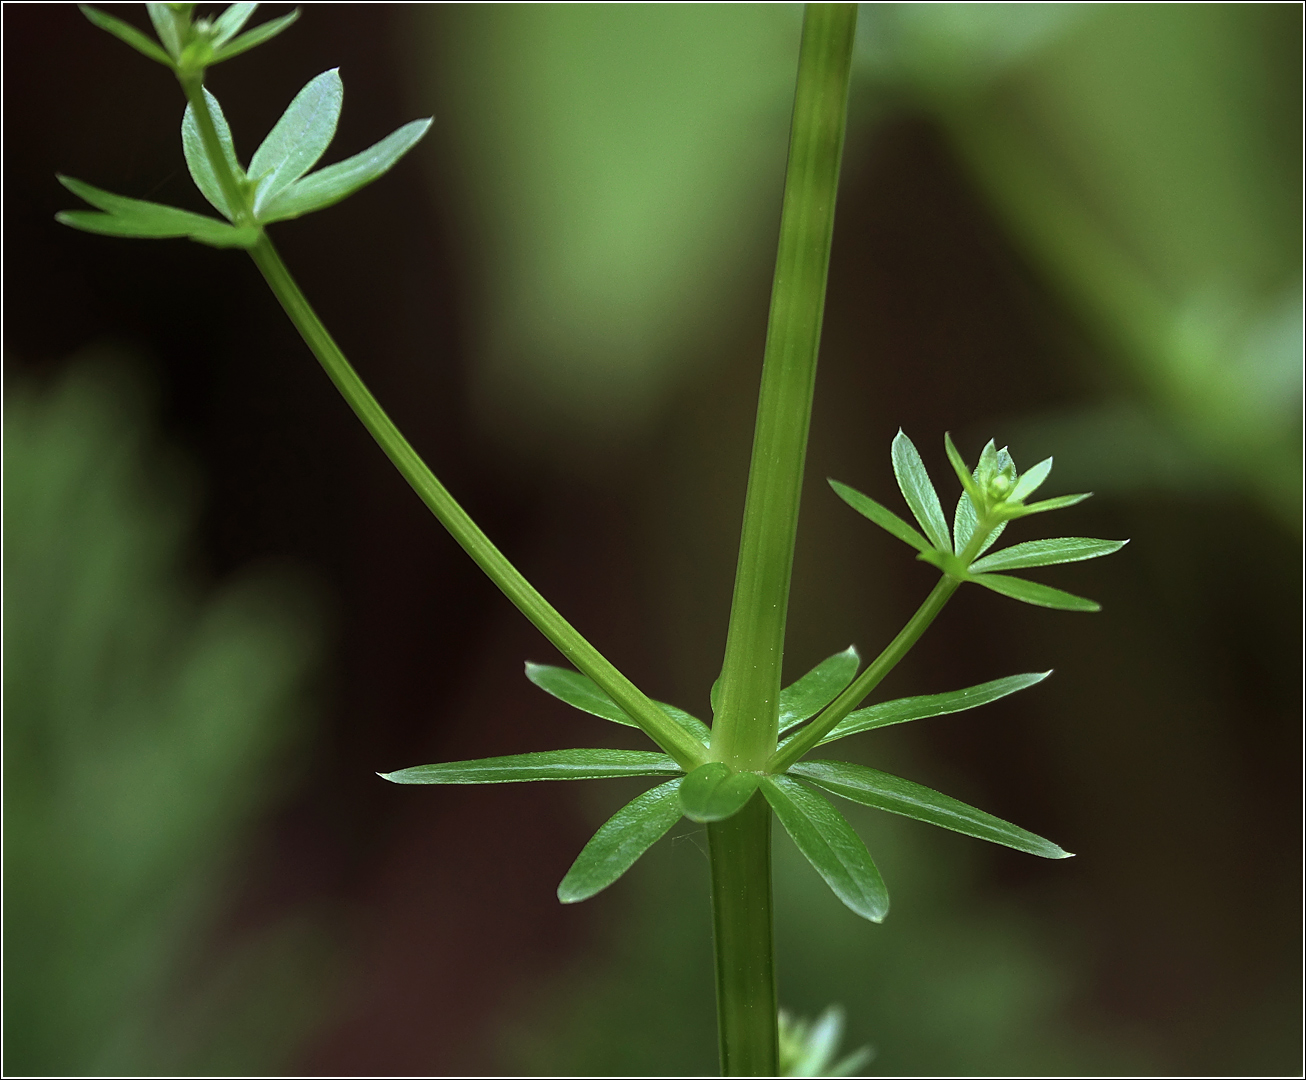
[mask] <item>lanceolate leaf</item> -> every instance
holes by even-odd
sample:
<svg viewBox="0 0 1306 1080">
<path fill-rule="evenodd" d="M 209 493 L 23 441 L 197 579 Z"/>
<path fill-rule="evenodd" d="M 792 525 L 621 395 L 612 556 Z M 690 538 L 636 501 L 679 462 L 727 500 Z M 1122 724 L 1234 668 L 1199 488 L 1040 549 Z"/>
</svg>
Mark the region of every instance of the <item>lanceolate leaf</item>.
<svg viewBox="0 0 1306 1080">
<path fill-rule="evenodd" d="M 215 49 L 219 48 L 239 32 L 258 7 L 259 3 L 233 3 L 225 9 L 213 24 L 214 34 L 212 44 Z"/>
<path fill-rule="evenodd" d="M 168 3 L 146 3 L 147 11 L 158 35 L 168 53 L 174 57 L 179 57 L 182 50 L 181 42 L 178 37 L 176 24 Z"/>
<path fill-rule="evenodd" d="M 680 803 L 685 815 L 697 822 L 710 822 L 724 820 L 734 815 L 749 801 L 759 784 L 759 775 L 749 772 L 737 773 L 721 762 L 707 762 L 686 775 L 680 787 Z"/>
<path fill-rule="evenodd" d="M 97 214 L 86 211 L 73 211 L 56 214 L 56 221 L 87 231 L 110 235 L 143 238 L 187 237 L 218 247 L 248 246 L 258 240 L 259 230 L 253 227 L 238 229 L 224 222 L 177 208 L 116 195 L 69 177 L 59 176 L 60 182 L 70 190 L 105 213 Z"/>
<path fill-rule="evenodd" d="M 418 766 L 378 775 L 393 782 L 403 784 L 473 784 L 667 775 L 674 775 L 682 772 L 675 761 L 667 755 L 652 752 L 604 749 L 569 749 Z"/>
<path fill-rule="evenodd" d="M 852 801 L 898 814 L 1046 858 L 1061 859 L 1071 855 L 1056 844 L 994 816 L 919 784 L 860 765 L 832 761 L 811 760 L 796 763 L 790 771 Z"/>
<path fill-rule="evenodd" d="M 211 164 L 192 107 L 188 104 L 183 118 L 182 131 L 183 150 L 192 178 L 201 192 L 216 209 L 231 221 L 234 216 Z M 216 98 L 205 87 L 203 91 L 228 167 L 239 182 L 245 175 L 236 154 L 230 128 Z"/>
<path fill-rule="evenodd" d="M 860 916 L 875 922 L 881 922 L 888 913 L 889 897 L 881 877 L 864 844 L 843 816 L 826 800 L 787 776 L 763 777 L 762 790 L 781 822 L 800 850 L 843 903 Z"/>
<path fill-rule="evenodd" d="M 88 5 L 80 4 L 79 8 L 86 18 L 99 28 L 112 34 L 147 57 L 171 68 L 175 67 L 172 59 L 165 50 L 139 30 L 124 21 Z"/>
<path fill-rule="evenodd" d="M 827 482 L 841 498 L 860 513 L 899 539 L 922 552 L 933 551 L 932 544 L 914 528 L 887 508 L 858 491 L 830 478 Z"/>
<path fill-rule="evenodd" d="M 1086 560 L 1110 554 L 1119 550 L 1128 542 L 1083 538 L 1059 538 L 1027 542 L 1011 546 L 979 560 L 971 565 L 971 570 L 975 573 L 1055 564 Z"/>
<path fill-rule="evenodd" d="M 951 547 L 949 533 L 937 494 L 929 478 L 919 454 L 910 439 L 900 430 L 892 444 L 892 458 L 895 475 L 906 502 L 932 544 L 940 550 L 948 551 Z"/>
<path fill-rule="evenodd" d="M 343 85 L 337 69 L 331 69 L 312 79 L 296 96 L 251 159 L 248 175 L 258 184 L 254 206 L 256 217 L 284 190 L 306 173 L 320 158 L 334 137 L 343 101 Z"/>
<path fill-rule="evenodd" d="M 626 805 L 604 824 L 585 846 L 558 887 L 558 899 L 565 904 L 586 900 L 609 886 L 627 871 L 664 834 L 682 817 L 678 793 L 682 780 L 677 778 L 650 790 Z"/>
<path fill-rule="evenodd" d="M 1036 513 L 1059 509 L 1074 505 L 1090 497 L 1092 493 L 1081 493 L 1052 498 L 1024 506 L 1021 515 Z"/>
<path fill-rule="evenodd" d="M 950 433 L 945 432 L 944 438 L 945 448 L 949 461 L 962 485 L 964 491 L 974 498 L 979 499 L 979 493 L 971 470 L 967 468 L 963 459 L 950 438 Z"/>
<path fill-rule="evenodd" d="M 286 15 L 263 24 L 237 37 L 216 50 L 210 62 L 215 63 L 231 58 L 259 45 L 280 33 L 291 25 L 299 16 L 301 10 L 297 8 Z"/>
<path fill-rule="evenodd" d="M 969 495 L 963 493 L 959 500 L 954 517 L 953 533 L 956 552 L 961 554 L 974 535 L 974 531 L 978 524 L 978 518 Z M 1005 529 L 1007 522 L 1003 521 L 992 529 L 977 552 L 977 556 L 990 548 L 997 540 Z"/>
<path fill-rule="evenodd" d="M 294 218 L 332 205 L 380 177 L 402 158 L 425 134 L 432 121 L 426 119 L 410 122 L 365 151 L 303 177 L 267 203 L 260 215 L 260 220 L 270 222 Z"/>
<path fill-rule="evenodd" d="M 638 724 L 589 678 L 581 673 L 559 667 L 528 662 L 525 667 L 527 678 L 542 690 L 580 710 L 628 727 L 639 728 Z M 686 731 L 705 745 L 710 741 L 711 732 L 707 725 L 676 707 L 659 702 L 655 702 L 666 714 Z"/>
<path fill-rule="evenodd" d="M 781 734 L 814 715 L 835 699 L 853 681 L 860 663 L 860 657 L 855 647 L 851 647 L 828 658 L 792 684 L 781 690 L 779 700 L 779 730 Z"/>
<path fill-rule="evenodd" d="M 1093 612 L 1100 611 L 1100 605 L 1091 600 L 1079 597 L 1048 586 L 1023 579 L 997 574 L 983 573 L 975 575 L 969 579 L 1003 595 L 1034 605 L 1063 610 Z"/>
<path fill-rule="evenodd" d="M 1032 467 L 1019 477 L 1016 485 L 1011 494 L 1010 499 L 1014 501 L 1020 501 L 1027 498 L 1045 481 L 1051 470 L 1054 458 L 1050 457 Z"/>
<path fill-rule="evenodd" d="M 1039 683 L 1049 675 L 1051 671 L 1010 676 L 951 692 L 910 697 L 881 703 L 853 712 L 833 728 L 818 746 L 859 732 L 906 722 L 964 711 L 984 705 Z"/>
</svg>

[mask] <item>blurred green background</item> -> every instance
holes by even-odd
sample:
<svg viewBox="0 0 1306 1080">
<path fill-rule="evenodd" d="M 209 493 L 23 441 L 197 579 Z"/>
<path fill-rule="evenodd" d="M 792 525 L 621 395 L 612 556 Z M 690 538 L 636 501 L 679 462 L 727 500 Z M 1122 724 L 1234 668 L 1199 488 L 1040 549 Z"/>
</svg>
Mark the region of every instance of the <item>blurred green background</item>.
<svg viewBox="0 0 1306 1080">
<path fill-rule="evenodd" d="M 847 913 L 782 837 L 776 852 L 781 1003 L 802 1016 L 843 1004 L 850 1046 L 874 1046 L 870 1075 L 1297 1074 L 1301 1068 L 1301 7 L 1294 5 L 863 4 L 786 660 L 789 678 L 851 642 L 873 652 L 917 606 L 933 574 L 841 506 L 823 482 L 832 475 L 896 506 L 887 446 L 903 426 L 945 491 L 944 429 L 970 457 L 992 435 L 1024 465 L 1054 453 L 1049 492 L 1097 491 L 1053 528 L 1134 541 L 1113 560 L 1061 568 L 1056 583 L 1104 602 L 1095 617 L 1048 612 L 965 591 L 883 690 L 896 697 L 1054 667 L 1052 679 L 998 706 L 859 737 L 848 752 L 1047 834 L 1078 856 L 1054 865 L 872 812 L 854 816 L 891 888 L 895 911 L 877 928 Z M 200 209 L 176 136 L 183 103 L 170 75 L 89 26 L 71 5 L 5 5 L 5 1071 L 24 1074 L 212 1072 L 694 1074 L 713 1069 L 715 1048 L 703 837 L 686 821 L 609 892 L 564 910 L 552 890 L 591 830 L 635 791 L 619 784 L 478 790 L 394 789 L 372 773 L 426 761 L 587 744 L 604 733 L 526 683 L 520 664 L 557 658 L 442 534 L 338 401 L 243 256 L 178 242 L 126 243 L 59 228 L 56 169 L 122 193 Z M 307 78 L 339 64 L 348 93 L 333 161 L 421 114 L 437 121 L 415 158 L 345 205 L 277 228 L 277 243 L 347 353 L 431 465 L 533 581 L 646 691 L 704 716 L 724 641 L 770 281 L 801 9 L 790 5 L 311 5 L 289 33 L 211 74 L 245 157 Z M 108 8 L 144 26 L 139 4 Z"/>
</svg>

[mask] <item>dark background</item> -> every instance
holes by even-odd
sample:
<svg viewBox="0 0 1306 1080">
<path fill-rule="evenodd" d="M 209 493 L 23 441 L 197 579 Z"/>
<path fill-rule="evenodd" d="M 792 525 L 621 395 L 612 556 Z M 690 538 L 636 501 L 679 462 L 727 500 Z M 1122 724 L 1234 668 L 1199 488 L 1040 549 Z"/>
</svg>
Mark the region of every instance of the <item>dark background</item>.
<svg viewBox="0 0 1306 1080">
<path fill-rule="evenodd" d="M 120 193 L 203 210 L 176 145 L 182 99 L 170 75 L 91 27 L 70 4 L 4 6 L 5 386 L 53 387 L 75 357 L 116 355 L 153 394 L 160 437 L 192 460 L 203 494 L 188 567 L 195 581 L 220 581 L 255 564 L 312 582 L 325 643 L 312 685 L 312 720 L 216 888 L 199 955 L 213 957 L 259 929 L 310 912 L 332 958 L 322 994 L 280 1067 L 309 1075 L 621 1070 L 623 1059 L 558 1047 L 601 1014 L 580 985 L 593 973 L 681 993 L 667 974 L 644 974 L 615 941 L 650 930 L 629 882 L 576 909 L 553 901 L 555 883 L 614 800 L 556 784 L 469 790 L 394 788 L 373 773 L 424 762 L 590 743 L 610 735 L 527 684 L 521 662 L 558 659 L 433 522 L 334 393 L 244 255 L 179 241 L 128 242 L 66 230 L 52 216 L 77 202 L 54 181 L 56 170 Z M 1294 1071 L 1300 1064 L 1300 565 L 1296 507 L 1270 504 L 1233 470 L 1213 489 L 1153 479 L 1035 523 L 1023 534 L 1131 537 L 1118 557 L 1048 573 L 1043 580 L 1102 601 L 1102 615 L 1056 614 L 966 589 L 884 689 L 889 696 L 933 692 L 1020 671 L 1056 669 L 1050 681 L 999 706 L 880 735 L 881 761 L 1056 840 L 1079 857 L 1052 865 L 969 841 L 913 849 L 920 826 L 897 857 L 966 860 L 944 912 L 920 932 L 938 943 L 965 932 L 964 910 L 995 909 L 1055 960 L 1057 1054 L 1025 1065 L 1019 1039 L 956 1050 L 957 1071 L 1063 1070 L 1217 1074 Z M 514 442 L 473 403 L 487 270 L 469 237 L 469 197 L 453 166 L 462 145 L 441 118 L 460 109 L 455 94 L 434 101 L 409 64 L 419 41 L 439 40 L 446 57 L 486 33 L 484 9 L 404 11 L 378 5 L 314 5 L 277 41 L 214 70 L 210 81 L 246 154 L 307 77 L 339 64 L 349 90 L 333 156 L 354 152 L 418 114 L 438 117 L 419 154 L 340 207 L 273 230 L 283 257 L 347 354 L 411 442 L 489 534 L 559 609 L 647 692 L 704 716 L 724 634 L 769 284 L 769 259 L 744 268 L 691 377 L 680 377 L 633 433 L 547 433 Z M 954 138 L 957 112 L 868 78 L 844 170 L 795 582 L 787 678 L 854 640 L 866 655 L 891 635 L 929 589 L 932 572 L 840 506 L 823 483 L 832 474 L 895 506 L 887 446 L 900 425 L 914 437 L 941 491 L 952 491 L 940 438 L 950 428 L 968 458 L 993 434 L 1026 466 L 1048 452 L 1046 419 L 1120 400 L 1156 406 L 1155 389 L 1002 216 Z M 851 1038 L 876 1044 L 882 1071 L 946 1071 L 950 1059 L 905 1019 L 849 1000 Z M 688 841 L 677 854 L 688 878 L 684 920 L 702 929 L 706 879 Z M 631 1041 L 676 1042 L 675 1013 L 628 1018 Z M 700 1048 L 706 955 L 688 970 Z M 787 958 L 781 913 L 782 979 L 806 996 L 802 961 Z M 895 935 L 894 917 L 881 928 L 837 923 L 837 934 Z M 811 1015 L 836 997 L 818 986 L 796 1006 Z M 143 26 L 143 12 L 122 4 L 107 8 Z M 643 1058 L 652 1073 L 677 1059 Z"/>
</svg>

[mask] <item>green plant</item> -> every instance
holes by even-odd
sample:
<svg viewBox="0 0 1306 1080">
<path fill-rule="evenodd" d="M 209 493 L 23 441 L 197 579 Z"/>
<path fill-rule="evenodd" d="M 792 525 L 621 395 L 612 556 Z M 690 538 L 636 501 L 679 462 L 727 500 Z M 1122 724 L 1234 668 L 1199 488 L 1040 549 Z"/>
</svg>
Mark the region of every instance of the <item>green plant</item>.
<svg viewBox="0 0 1306 1080">
<path fill-rule="evenodd" d="M 770 854 L 772 810 L 825 881 L 851 910 L 877 923 L 888 913 L 888 893 L 865 846 L 824 792 L 1046 857 L 1066 857 L 1058 845 L 920 785 L 855 764 L 805 759 L 817 746 L 872 728 L 969 709 L 1036 684 L 1048 673 L 1011 676 L 961 690 L 858 707 L 921 636 L 957 588 L 969 581 L 1027 603 L 1069 610 L 1097 610 L 1093 602 L 1002 572 L 1108 555 L 1124 542 L 1071 538 L 1027 542 L 984 555 L 1013 519 L 1078 503 L 1085 494 L 1026 503 L 1050 472 L 1051 458 L 1018 475 L 1010 454 L 988 443 L 972 472 L 945 435 L 945 446 L 963 488 L 950 528 L 915 447 L 901 431 L 892 446 L 893 471 L 921 532 L 875 501 L 832 480 L 836 494 L 942 571 L 941 579 L 905 627 L 864 671 L 855 648 L 836 653 L 789 687 L 780 686 L 787 607 L 846 115 L 856 5 L 810 5 L 804 20 L 775 277 L 740 549 L 723 669 L 711 695 L 713 725 L 647 697 L 556 611 L 503 556 L 421 461 L 355 373 L 295 283 L 265 232 L 266 225 L 330 206 L 386 171 L 422 137 L 431 121 L 413 121 L 360 155 L 310 174 L 332 139 L 343 98 L 339 75 L 331 70 L 308 82 L 244 168 L 217 100 L 203 87 L 205 68 L 266 40 L 293 21 L 293 14 L 240 35 L 256 4 L 234 4 L 213 20 L 195 20 L 192 4 L 149 4 L 162 48 L 117 19 L 84 7 L 89 19 L 175 72 L 189 102 L 182 126 L 183 149 L 195 183 L 226 221 L 110 194 L 66 177 L 60 180 L 101 212 L 71 211 L 58 219 L 88 231 L 139 237 L 188 237 L 210 245 L 246 248 L 323 368 L 402 475 L 479 566 L 578 670 L 527 664 L 527 677 L 548 693 L 590 714 L 645 731 L 661 751 L 571 749 L 423 766 L 382 774 L 395 783 L 485 783 L 634 776 L 667 778 L 616 813 L 584 848 L 558 889 L 562 902 L 582 901 L 609 886 L 684 815 L 706 825 L 710 853 L 722 1070 L 729 1074 L 775 1074 L 781 1047 L 773 957 Z M 827 1065 L 833 1019 L 791 1027 L 784 1040 L 789 1057 Z"/>
</svg>

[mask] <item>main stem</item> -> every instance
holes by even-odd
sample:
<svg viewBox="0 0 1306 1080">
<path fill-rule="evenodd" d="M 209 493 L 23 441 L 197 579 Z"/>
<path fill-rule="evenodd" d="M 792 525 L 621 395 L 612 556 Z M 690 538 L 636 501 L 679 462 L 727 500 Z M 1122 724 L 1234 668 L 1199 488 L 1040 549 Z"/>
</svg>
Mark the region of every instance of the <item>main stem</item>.
<svg viewBox="0 0 1306 1080">
<path fill-rule="evenodd" d="M 777 257 L 738 564 L 717 710 L 714 717 L 711 756 L 740 770 L 762 770 L 775 750 L 778 731 L 778 701 L 788 600 L 845 127 L 852 48 L 857 9 L 855 4 L 808 4 L 804 19 Z M 775 1075 L 778 1070 L 778 1032 L 770 866 L 771 812 L 760 793 L 734 818 L 707 825 L 711 866 L 718 1013 L 722 1070 L 725 1075 Z"/>
</svg>

